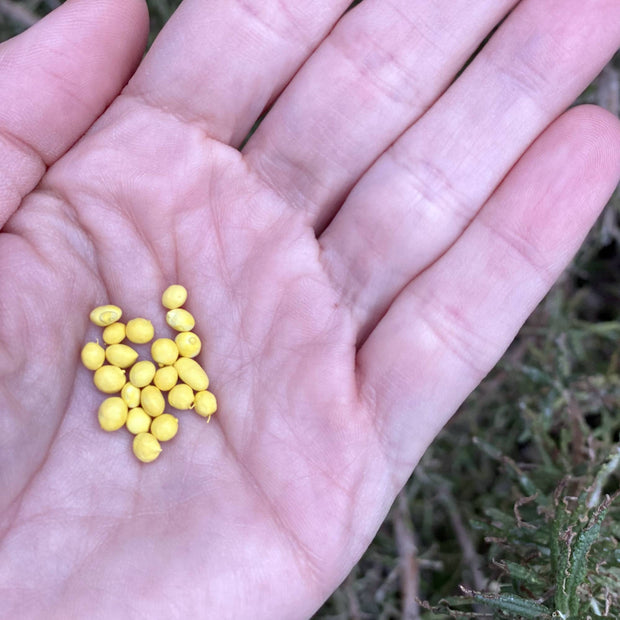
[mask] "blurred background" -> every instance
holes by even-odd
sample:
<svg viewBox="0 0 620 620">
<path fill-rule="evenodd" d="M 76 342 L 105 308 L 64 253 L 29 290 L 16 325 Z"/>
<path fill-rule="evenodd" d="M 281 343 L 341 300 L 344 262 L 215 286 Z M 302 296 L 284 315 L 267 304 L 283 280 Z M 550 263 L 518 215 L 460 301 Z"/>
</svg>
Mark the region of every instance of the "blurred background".
<svg viewBox="0 0 620 620">
<path fill-rule="evenodd" d="M 432 445 L 397 500 L 367 553 L 314 618 L 324 620 L 488 618 L 550 618 L 554 609 L 571 618 L 620 618 L 620 500 L 614 502 L 620 483 L 620 197 L 617 191 L 572 264 L 522 329 L 510 349 Z M 62 3 L 58 0 L 0 0 L 0 41 L 16 35 Z M 575 103 L 595 103 L 620 116 L 620 57 L 618 53 Z M 151 18 L 151 42 L 181 1 L 177 0 L 148 0 Z"/>
</svg>

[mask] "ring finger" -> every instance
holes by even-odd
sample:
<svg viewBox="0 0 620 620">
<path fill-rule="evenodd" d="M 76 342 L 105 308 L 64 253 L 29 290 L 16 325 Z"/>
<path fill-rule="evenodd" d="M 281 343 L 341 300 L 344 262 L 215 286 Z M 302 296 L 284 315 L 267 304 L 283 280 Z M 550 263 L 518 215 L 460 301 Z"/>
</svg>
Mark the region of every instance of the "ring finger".
<svg viewBox="0 0 620 620">
<path fill-rule="evenodd" d="M 615 52 L 620 34 L 620 6 L 615 1 L 551 0 L 542 4 L 536 0 L 526 0 L 519 5 L 468 68 L 438 102 L 382 156 L 357 185 L 320 239 L 324 252 L 324 261 L 343 297 L 352 306 L 362 340 L 394 298 L 412 278 L 443 254 L 455 241 L 521 155 L 552 120 L 579 94 Z"/>
</svg>

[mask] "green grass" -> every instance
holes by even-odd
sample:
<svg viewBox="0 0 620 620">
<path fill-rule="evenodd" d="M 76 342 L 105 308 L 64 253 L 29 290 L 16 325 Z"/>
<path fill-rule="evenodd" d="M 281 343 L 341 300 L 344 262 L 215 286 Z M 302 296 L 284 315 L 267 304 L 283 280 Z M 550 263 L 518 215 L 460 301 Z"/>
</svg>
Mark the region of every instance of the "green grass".
<svg viewBox="0 0 620 620">
<path fill-rule="evenodd" d="M 373 542 L 350 576 L 315 616 L 316 620 L 411 619 L 435 620 L 476 616 L 491 618 L 545 618 L 558 609 L 562 617 L 581 618 L 620 617 L 620 501 L 611 501 L 620 486 L 618 471 L 620 427 L 620 286 L 620 198 L 614 197 L 573 263 L 529 320 L 503 359 L 468 400 L 426 453 Z M 0 9 L 0 40 L 10 37 L 59 3 L 54 0 L 14 2 L 12 18 Z M 620 57 L 616 57 L 605 74 L 589 87 L 579 101 L 606 102 L 605 86 L 611 72 L 620 70 Z M 179 2 L 151 0 L 151 41 Z"/>
</svg>

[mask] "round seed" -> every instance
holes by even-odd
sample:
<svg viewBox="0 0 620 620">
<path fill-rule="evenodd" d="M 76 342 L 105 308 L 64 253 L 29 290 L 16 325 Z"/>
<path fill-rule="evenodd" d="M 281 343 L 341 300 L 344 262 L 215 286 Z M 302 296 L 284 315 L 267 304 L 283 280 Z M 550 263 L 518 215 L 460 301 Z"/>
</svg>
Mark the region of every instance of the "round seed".
<svg viewBox="0 0 620 620">
<path fill-rule="evenodd" d="M 177 347 L 174 341 L 168 338 L 161 338 L 154 341 L 151 347 L 151 355 L 154 361 L 162 365 L 171 365 L 177 360 L 179 352 Z"/>
<path fill-rule="evenodd" d="M 113 305 L 103 305 L 92 310 L 90 314 L 90 319 L 96 326 L 104 327 L 120 320 L 123 311 L 117 306 Z"/>
<path fill-rule="evenodd" d="M 130 409 L 131 408 L 138 407 L 140 403 L 140 389 L 134 385 L 130 382 L 126 382 L 121 391 L 121 397 Z"/>
<path fill-rule="evenodd" d="M 101 367 L 105 360 L 105 350 L 98 344 L 94 342 L 88 342 L 83 348 L 81 352 L 81 359 L 83 364 L 86 368 L 94 371 Z"/>
<path fill-rule="evenodd" d="M 178 419 L 170 414 L 165 413 L 153 420 L 151 425 L 150 430 L 154 437 L 160 441 L 167 441 L 173 438 L 177 434 L 178 428 Z"/>
<path fill-rule="evenodd" d="M 141 461 L 145 463 L 152 462 L 158 457 L 161 452 L 161 447 L 158 440 L 150 433 L 145 432 L 135 435 L 133 442 L 133 451 L 136 457 Z"/>
<path fill-rule="evenodd" d="M 102 338 L 105 343 L 109 345 L 121 343 L 125 338 L 126 333 L 126 329 L 124 324 L 120 322 L 116 322 L 105 327 L 102 333 Z"/>
<path fill-rule="evenodd" d="M 105 393 L 115 393 L 120 391 L 126 382 L 125 371 L 116 366 L 104 365 L 95 371 L 93 379 L 95 386 L 101 391 Z"/>
<path fill-rule="evenodd" d="M 215 395 L 207 390 L 198 392 L 195 394 L 194 411 L 204 417 L 209 417 L 215 413 L 217 409 L 217 404 Z"/>
<path fill-rule="evenodd" d="M 176 385 L 178 378 L 178 373 L 174 366 L 164 366 L 156 371 L 153 381 L 156 387 L 163 391 L 169 391 Z"/>
<path fill-rule="evenodd" d="M 195 325 L 195 319 L 188 311 L 182 308 L 170 309 L 166 314 L 166 321 L 168 325 L 177 331 L 182 332 L 187 332 L 192 330 Z"/>
<path fill-rule="evenodd" d="M 126 337 L 132 342 L 139 344 L 144 344 L 150 342 L 154 336 L 154 329 L 151 321 L 144 318 L 134 318 L 127 323 L 126 328 Z"/>
<path fill-rule="evenodd" d="M 135 386 L 139 388 L 145 387 L 151 383 L 155 375 L 156 369 L 155 365 L 151 362 L 147 360 L 143 360 L 134 364 L 131 368 L 129 375 L 130 382 Z"/>
<path fill-rule="evenodd" d="M 98 412 L 98 418 L 101 428 L 106 431 L 114 431 L 120 429 L 126 422 L 128 410 L 125 402 L 119 397 L 111 397 L 104 400 L 100 406 Z"/>
<path fill-rule="evenodd" d="M 142 389 L 141 394 L 141 406 L 147 414 L 153 417 L 159 416 L 164 412 L 165 404 L 164 398 L 160 390 L 156 386 L 150 385 Z"/>
<path fill-rule="evenodd" d="M 178 308 L 184 304 L 187 298 L 187 290 L 181 285 L 170 285 L 164 292 L 162 296 L 162 302 L 163 306 L 169 309 L 173 309 Z"/>
<path fill-rule="evenodd" d="M 143 409 L 139 407 L 131 408 L 127 414 L 126 427 L 131 433 L 135 435 L 139 433 L 145 433 L 149 431 L 152 419 Z"/>
<path fill-rule="evenodd" d="M 181 332 L 175 336 L 175 342 L 181 356 L 191 358 L 197 357 L 201 350 L 201 342 L 199 337 L 194 332 L 188 331 L 190 332 Z"/>
<path fill-rule="evenodd" d="M 168 402 L 173 407 L 180 410 L 187 410 L 191 408 L 194 402 L 194 393 L 189 385 L 182 383 L 174 386 L 170 391 L 168 395 Z"/>
<path fill-rule="evenodd" d="M 193 390 L 198 391 L 206 390 L 209 385 L 209 379 L 205 371 L 195 360 L 187 358 L 179 358 L 174 364 L 181 380 L 182 381 L 190 386 Z"/>
<path fill-rule="evenodd" d="M 138 359 L 138 352 L 127 345 L 121 344 L 114 344 L 106 347 L 106 358 L 109 363 L 120 368 L 128 368 Z"/>
</svg>

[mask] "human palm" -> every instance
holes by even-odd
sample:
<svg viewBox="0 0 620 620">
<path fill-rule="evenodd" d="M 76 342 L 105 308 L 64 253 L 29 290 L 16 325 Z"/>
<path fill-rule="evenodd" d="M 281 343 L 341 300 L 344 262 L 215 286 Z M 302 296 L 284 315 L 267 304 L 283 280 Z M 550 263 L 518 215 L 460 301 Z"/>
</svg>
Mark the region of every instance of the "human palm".
<svg viewBox="0 0 620 620">
<path fill-rule="evenodd" d="M 0 406 L 2 413 L 0 465 L 0 616 L 135 617 L 291 618 L 308 616 L 329 595 L 367 546 L 395 496 L 435 434 L 494 363 L 574 251 L 618 180 L 620 131 L 614 118 L 595 107 L 574 110 L 545 128 L 591 78 L 617 46 L 620 9 L 613 2 L 579 3 L 568 17 L 523 1 L 482 55 L 442 97 L 438 98 L 477 43 L 515 2 L 488 2 L 462 23 L 464 8 L 447 1 L 440 16 L 425 8 L 420 23 L 448 23 L 448 31 L 429 43 L 395 8 L 368 0 L 346 16 L 297 74 L 242 152 L 235 149 L 258 115 L 296 71 L 347 4 L 323 1 L 319 12 L 222 2 L 206 6 L 187 0 L 124 91 L 73 148 L 56 160 L 101 113 L 134 68 L 145 29 L 140 4 L 113 2 L 102 19 L 101 8 L 73 1 L 21 39 L 29 50 L 66 20 L 84 16 L 105 55 L 93 50 L 84 30 L 65 34 L 85 58 L 35 93 L 34 110 L 44 102 L 56 117 L 54 129 L 28 121 L 29 102 L 15 93 L 0 95 L 24 112 L 16 129 L 4 115 L 8 172 L 0 207 Z M 86 319 L 93 305 L 115 302 L 130 316 L 148 316 L 163 334 L 160 292 L 174 281 L 185 285 L 204 345 L 201 357 L 221 406 L 209 424 L 196 415 L 182 414 L 179 434 L 153 465 L 143 465 L 132 456 L 129 433 L 104 434 L 94 414 L 101 398 L 78 363 L 80 346 L 97 335 Z M 541 40 L 511 67 L 501 65 L 523 42 L 524 24 L 531 24 Z M 431 51 L 450 45 L 451 61 Z M 571 48 L 551 43 L 572 33 Z M 586 43 L 594 35 L 600 43 L 594 51 Z M 560 63 L 544 56 L 560 49 Z M 231 58 L 215 56 L 228 44 Z M 74 100 L 86 89 L 88 101 Z"/>
</svg>

